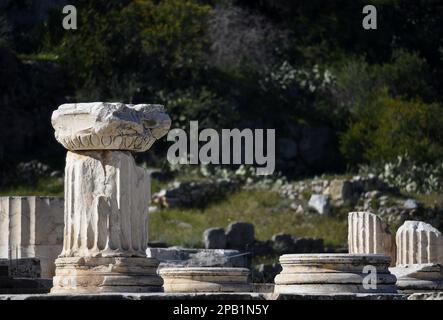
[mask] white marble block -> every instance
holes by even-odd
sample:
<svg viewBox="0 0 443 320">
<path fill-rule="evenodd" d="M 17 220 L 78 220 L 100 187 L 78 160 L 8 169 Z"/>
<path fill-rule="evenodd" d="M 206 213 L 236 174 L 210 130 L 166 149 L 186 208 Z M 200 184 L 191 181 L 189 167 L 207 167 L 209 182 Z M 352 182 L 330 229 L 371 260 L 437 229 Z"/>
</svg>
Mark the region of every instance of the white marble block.
<svg viewBox="0 0 443 320">
<path fill-rule="evenodd" d="M 391 257 L 391 265 L 394 266 L 396 261 L 396 256 L 395 237 L 391 232 L 388 225 L 378 216 L 369 212 L 350 212 L 348 215 L 348 246 L 350 254 L 383 254 Z"/>
<path fill-rule="evenodd" d="M 398 277 L 397 285 L 402 292 L 413 292 L 434 291 L 443 290 L 443 238 L 440 232 L 435 228 L 429 224 L 419 221 L 405 221 L 403 225 L 398 230 L 396 235 L 397 249 L 397 264 L 395 268 L 391 268 L 391 272 Z"/>
<path fill-rule="evenodd" d="M 55 197 L 45 197 L 31 196 L 21 197 L 17 196 L 15 197 L 0 197 L 0 258 L 10 259 L 29 258 L 39 258 L 41 267 L 41 276 L 45 278 L 52 277 L 54 274 L 55 266 L 54 262 L 56 258 L 62 250 L 63 236 L 63 198 Z"/>
<path fill-rule="evenodd" d="M 147 229 L 148 207 L 150 191 L 150 182 L 148 174 L 143 168 L 136 166 L 134 159 L 129 152 L 115 151 L 84 151 L 82 152 L 68 152 L 66 160 L 65 178 L 66 182 L 65 199 L 65 218 L 64 243 L 61 257 L 81 256 L 85 257 L 106 256 L 146 256 L 145 251 L 147 247 Z"/>
<path fill-rule="evenodd" d="M 397 266 L 400 266 L 416 264 L 427 264 L 432 263 L 439 264 L 443 264 L 443 236 L 438 230 L 431 225 L 420 221 L 405 221 L 403 225 L 398 230 L 396 235 L 397 249 Z"/>
<path fill-rule="evenodd" d="M 389 269 L 390 257 L 378 254 L 289 254 L 280 256 L 280 262 L 282 267 L 282 271 L 274 280 L 275 284 L 274 293 L 291 294 L 319 294 L 342 293 L 396 293 L 396 277 L 390 273 Z M 371 268 L 375 286 L 365 286 L 365 280 L 369 274 L 365 267 Z"/>
<path fill-rule="evenodd" d="M 248 292 L 252 291 L 252 287 L 248 279 L 249 273 L 249 269 L 244 268 L 216 267 L 183 267 L 181 268 L 163 268 L 158 272 L 164 281 L 164 291 L 168 293 L 187 292 Z"/>
<path fill-rule="evenodd" d="M 148 233 L 148 209 L 150 198 L 150 178 L 145 169 L 137 166 L 131 152 L 140 152 L 148 150 L 155 141 L 167 133 L 171 122 L 169 117 L 160 105 L 129 105 L 118 103 L 96 103 L 69 104 L 60 106 L 52 115 L 52 122 L 57 140 L 69 150 L 66 158 L 65 177 L 64 241 L 62 253 L 56 261 L 56 274 L 53 280 L 54 284 L 51 293 L 140 292 L 161 291 L 163 281 L 156 273 L 158 263 L 156 259 L 146 256 Z"/>
<path fill-rule="evenodd" d="M 65 148 L 72 151 L 79 150 L 125 150 L 137 152 L 147 151 L 153 144 L 158 139 L 165 135 L 168 131 L 171 124 L 171 121 L 168 115 L 164 113 L 163 106 L 159 105 L 140 104 L 136 105 L 117 103 L 94 102 L 92 103 L 78 103 L 61 105 L 58 109 L 53 112 L 51 121 L 55 131 L 55 137 Z"/>
</svg>

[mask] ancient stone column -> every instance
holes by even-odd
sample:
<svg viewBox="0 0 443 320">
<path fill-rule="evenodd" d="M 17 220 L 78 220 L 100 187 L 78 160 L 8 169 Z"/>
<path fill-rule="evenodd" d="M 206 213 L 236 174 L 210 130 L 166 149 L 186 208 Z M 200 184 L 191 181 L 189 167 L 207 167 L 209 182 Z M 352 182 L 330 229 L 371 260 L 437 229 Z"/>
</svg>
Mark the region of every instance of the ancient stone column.
<svg viewBox="0 0 443 320">
<path fill-rule="evenodd" d="M 397 249 L 397 264 L 395 268 L 390 269 L 398 278 L 397 285 L 401 291 L 407 292 L 437 290 L 443 290 L 443 236 L 438 230 L 429 224 L 419 221 L 405 221 L 403 225 L 398 230 L 396 235 Z"/>
<path fill-rule="evenodd" d="M 62 250 L 63 236 L 63 211 L 64 203 L 62 198 L 56 197 L 16 196 L 12 197 L 0 197 L 0 259 L 8 259 L 39 258 L 41 269 L 41 277 L 46 278 L 53 278 L 55 269 L 55 260 Z"/>
<path fill-rule="evenodd" d="M 438 230 L 431 225 L 420 221 L 405 221 L 403 225 L 398 230 L 396 235 L 397 249 L 397 266 L 416 264 L 437 263 L 443 264 L 443 236 Z"/>
<path fill-rule="evenodd" d="M 396 277 L 389 272 L 390 257 L 384 255 L 376 254 L 289 254 L 280 256 L 280 261 L 282 268 L 281 273 L 275 277 L 275 282 L 274 293 L 281 294 L 319 294 L 342 293 L 396 293 Z M 365 285 L 365 280 L 371 271 L 374 287 Z"/>
<path fill-rule="evenodd" d="M 394 266 L 396 261 L 396 255 L 395 238 L 391 233 L 389 227 L 381 218 L 370 212 L 350 212 L 348 216 L 348 245 L 350 254 L 383 254 L 391 257 L 391 266 Z"/>
<path fill-rule="evenodd" d="M 118 103 L 98 103 L 65 104 L 59 107 L 52 115 L 52 123 L 55 130 L 55 137 L 68 151 L 66 160 L 65 177 L 64 239 L 63 250 L 56 262 L 56 273 L 52 292 L 144 292 L 161 290 L 162 279 L 155 273 L 159 262 L 155 259 L 146 257 L 148 235 L 147 230 L 148 206 L 150 199 L 150 179 L 146 171 L 135 163 L 132 152 L 142 152 L 148 150 L 156 140 L 166 134 L 170 126 L 171 120 L 160 105 L 129 105 Z"/>
</svg>

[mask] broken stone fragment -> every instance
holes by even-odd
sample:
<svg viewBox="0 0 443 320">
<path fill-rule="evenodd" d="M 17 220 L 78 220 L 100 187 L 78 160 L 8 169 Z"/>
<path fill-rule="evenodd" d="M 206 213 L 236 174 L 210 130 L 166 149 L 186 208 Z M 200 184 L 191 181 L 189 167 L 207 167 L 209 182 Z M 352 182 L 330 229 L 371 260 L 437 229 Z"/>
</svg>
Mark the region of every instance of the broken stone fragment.
<svg viewBox="0 0 443 320">
<path fill-rule="evenodd" d="M 391 257 L 391 266 L 394 266 L 396 262 L 396 256 L 395 237 L 391 232 L 389 226 L 378 216 L 370 212 L 363 211 L 361 212 L 350 212 L 348 215 L 348 243 L 349 253 L 354 254 L 383 254 Z"/>
<path fill-rule="evenodd" d="M 439 291 L 443 290 L 443 266 L 439 264 L 425 263 L 427 264 L 419 264 L 405 265 L 400 267 L 390 268 L 390 270 L 397 278 L 397 286 L 399 290 L 404 293 L 430 291 Z"/>
<path fill-rule="evenodd" d="M 224 249 L 226 246 L 226 239 L 225 230 L 222 228 L 209 228 L 204 231 L 203 236 L 203 241 L 206 249 Z"/>
<path fill-rule="evenodd" d="M 335 179 L 337 180 L 332 180 L 329 187 L 329 194 L 331 198 L 332 201 L 338 203 L 336 204 L 341 205 L 345 203 L 349 203 L 352 199 L 352 183 L 349 181 L 345 180 L 341 180 Z"/>
<path fill-rule="evenodd" d="M 23 196 L 11 196 L 7 197 L 0 197 L 0 259 L 14 259 L 14 269 L 30 269 L 24 266 L 28 263 L 32 264 L 32 258 L 37 258 L 39 261 L 39 266 L 41 277 L 45 278 L 49 278 L 54 275 L 55 267 L 54 261 L 62 250 L 64 221 L 64 203 L 63 198 L 55 197 Z M 24 273 L 20 270 L 21 278 Z M 33 271 L 31 273 L 37 273 Z"/>
<path fill-rule="evenodd" d="M 430 263 L 439 264 L 443 264 L 443 236 L 438 230 L 431 225 L 420 221 L 405 221 L 403 225 L 398 230 L 396 235 L 397 251 L 397 266 L 402 266 L 416 264 L 426 264 Z"/>
<path fill-rule="evenodd" d="M 164 111 L 163 106 L 159 105 L 143 104 L 134 105 L 119 103 L 115 103 L 93 102 L 94 103 L 85 103 L 63 104 L 58 109 L 53 112 L 51 121 L 55 131 L 55 137 L 65 148 L 71 151 L 82 150 L 126 150 L 136 152 L 143 152 L 149 149 L 155 141 L 165 135 L 168 131 L 171 124 L 171 119 Z"/>
<path fill-rule="evenodd" d="M 310 198 L 308 204 L 309 207 L 312 208 L 322 215 L 324 214 L 327 215 L 330 213 L 330 200 L 329 196 L 320 194 L 313 194 Z"/>
<path fill-rule="evenodd" d="M 249 276 L 249 270 L 245 268 L 229 268 L 225 267 L 221 268 L 215 267 L 187 267 L 185 268 L 164 268 L 159 271 L 159 273 L 164 280 L 164 291 L 168 293 L 177 292 L 248 292 L 252 291 L 252 287 L 248 280 Z"/>
<path fill-rule="evenodd" d="M 279 260 L 282 267 L 280 274 L 276 276 L 274 292 L 284 294 L 317 294 L 340 293 L 396 293 L 396 277 L 390 273 L 388 267 L 391 259 L 387 256 L 378 254 L 289 254 L 287 255 L 282 255 Z M 373 270 L 371 273 L 374 277 L 373 281 L 378 284 L 374 287 L 365 285 L 365 279 L 368 275 L 367 266 L 371 266 Z"/>
</svg>

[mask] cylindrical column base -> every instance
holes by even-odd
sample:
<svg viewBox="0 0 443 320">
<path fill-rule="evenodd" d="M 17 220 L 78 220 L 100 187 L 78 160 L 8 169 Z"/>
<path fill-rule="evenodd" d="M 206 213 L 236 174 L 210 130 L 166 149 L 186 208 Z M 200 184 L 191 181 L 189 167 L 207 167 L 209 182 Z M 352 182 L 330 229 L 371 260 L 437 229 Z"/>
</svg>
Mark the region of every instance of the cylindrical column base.
<svg viewBox="0 0 443 320">
<path fill-rule="evenodd" d="M 51 289 L 51 293 L 94 293 L 117 292 L 162 292 L 163 279 L 157 275 L 158 260 L 152 258 L 132 257 L 94 257 L 88 258 L 66 257 L 56 259 L 56 275 L 53 280 L 54 287 Z"/>
<path fill-rule="evenodd" d="M 222 268 L 218 267 L 185 267 L 181 268 L 164 268 L 159 271 L 160 274 L 164 280 L 164 291 L 168 293 L 188 292 L 252 292 L 252 285 L 248 282 L 249 270 L 245 268 L 230 268 L 226 267 Z"/>
</svg>

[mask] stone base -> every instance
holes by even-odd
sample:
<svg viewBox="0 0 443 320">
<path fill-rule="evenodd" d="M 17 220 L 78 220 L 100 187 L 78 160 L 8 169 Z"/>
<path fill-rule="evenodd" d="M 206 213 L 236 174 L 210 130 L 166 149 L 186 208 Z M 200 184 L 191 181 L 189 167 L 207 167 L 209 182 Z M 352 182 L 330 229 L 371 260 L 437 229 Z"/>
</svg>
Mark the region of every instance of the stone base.
<svg viewBox="0 0 443 320">
<path fill-rule="evenodd" d="M 409 295 L 408 298 L 408 300 L 443 300 L 443 292 L 439 291 L 439 292 L 428 291 L 426 292 L 414 293 Z"/>
<path fill-rule="evenodd" d="M 396 293 L 396 277 L 389 272 L 390 258 L 384 255 L 372 254 L 365 255 L 355 254 L 291 254 L 281 256 L 280 260 L 283 270 L 275 279 L 275 285 L 274 292 L 285 294 L 301 294 L 358 293 Z M 363 284 L 364 278 L 368 276 L 368 273 L 363 273 L 364 266 L 373 266 L 377 272 L 376 276 L 377 284 L 376 288 L 364 288 Z"/>
<path fill-rule="evenodd" d="M 16 278 L 41 278 L 41 269 L 40 260 L 37 258 L 20 258 L 18 259 L 0 259 L 0 267 L 5 266 L 9 268 L 9 276 Z"/>
<path fill-rule="evenodd" d="M 247 255 L 241 254 L 239 250 L 217 249 L 194 249 L 177 247 L 163 248 L 150 248 L 148 247 L 146 251 L 147 256 L 157 259 L 160 263 L 159 268 L 161 269 L 167 267 L 173 268 L 186 267 L 226 267 L 245 268 L 247 265 Z"/>
<path fill-rule="evenodd" d="M 443 266 L 436 264 L 418 264 L 414 265 L 408 265 L 391 268 L 390 270 L 397 278 L 397 286 L 399 291 L 406 293 L 437 291 L 443 291 Z"/>
<path fill-rule="evenodd" d="M 91 294 L 20 294 L 16 295 L 12 294 L 8 294 L 0 295 L 0 301 L 6 300 L 61 301 L 113 301 L 118 300 L 137 301 L 152 301 L 155 303 L 161 300 L 170 301 L 174 303 L 178 301 L 200 301 L 204 300 L 215 301 L 231 301 L 238 300 L 255 301 L 262 304 L 267 300 L 305 300 L 303 301 L 319 300 L 406 300 L 408 295 L 396 294 L 326 294 L 310 295 L 258 293 L 202 293 L 197 292 L 193 293 L 113 293 Z M 421 294 L 420 299 L 438 300 L 439 297 Z"/>
<path fill-rule="evenodd" d="M 162 268 L 159 272 L 164 281 L 164 291 L 169 293 L 182 292 L 252 292 L 252 286 L 248 282 L 249 270 L 245 268 L 227 268 L 205 267 L 185 267 L 183 268 Z"/>
<path fill-rule="evenodd" d="M 161 292 L 163 282 L 156 272 L 158 264 L 157 260 L 151 258 L 137 257 L 98 257 L 90 258 L 64 257 L 56 259 L 56 274 L 53 280 L 55 286 L 51 289 L 51 293 L 85 293 L 120 292 L 136 293 L 141 292 Z"/>
<path fill-rule="evenodd" d="M 35 256 L 40 260 L 41 272 L 41 278 L 52 278 L 55 274 L 55 261 L 62 251 L 63 246 L 61 245 L 42 245 L 34 246 L 34 250 Z"/>
<path fill-rule="evenodd" d="M 52 286 L 52 279 L 48 279 L 36 278 L 38 279 L 22 278 L 0 277 L 0 294 L 28 294 L 49 293 L 50 289 Z"/>
</svg>

